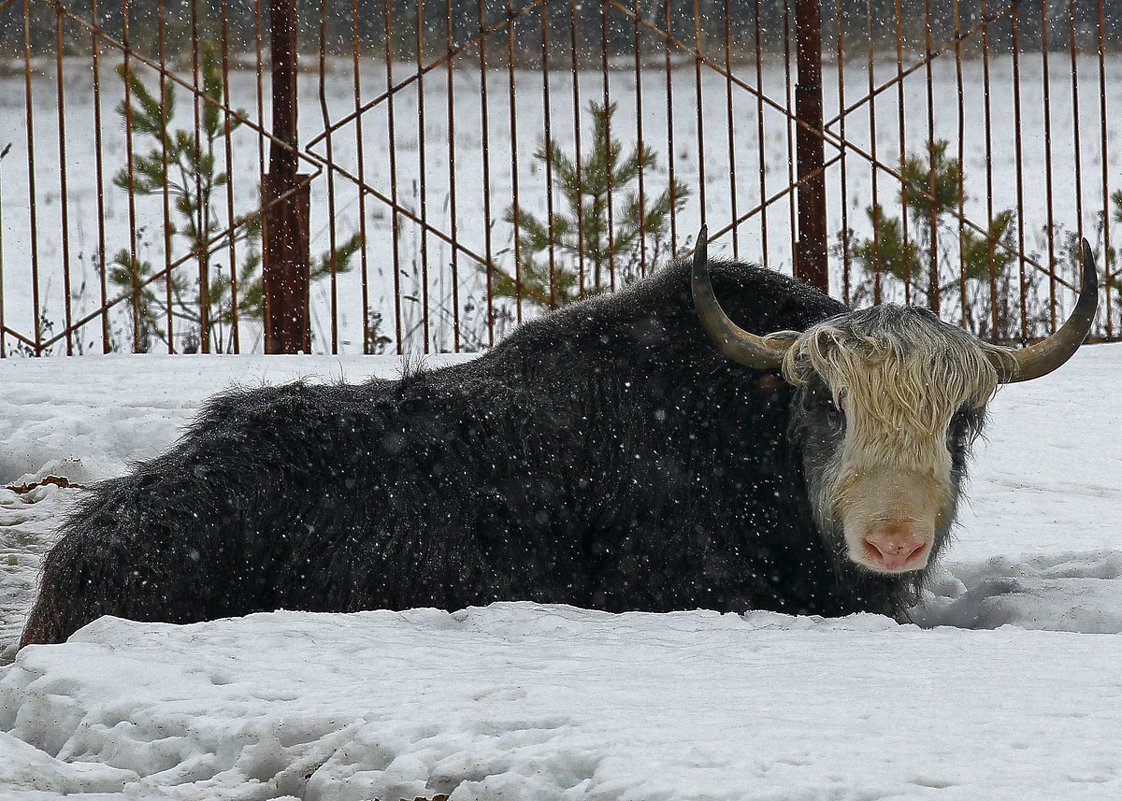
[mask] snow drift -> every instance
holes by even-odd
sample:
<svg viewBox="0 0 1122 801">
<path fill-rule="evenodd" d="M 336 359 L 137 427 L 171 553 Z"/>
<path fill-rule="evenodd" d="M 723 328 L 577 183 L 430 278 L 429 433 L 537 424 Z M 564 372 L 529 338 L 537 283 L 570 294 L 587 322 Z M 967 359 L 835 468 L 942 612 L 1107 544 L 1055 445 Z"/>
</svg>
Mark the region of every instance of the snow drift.
<svg viewBox="0 0 1122 801">
<path fill-rule="evenodd" d="M 325 615 L 283 612 L 183 626 L 100 619 L 60 646 L 30 647 L 0 671 L 0 797 L 30 801 L 78 793 L 89 799 L 383 799 L 451 793 L 451 799 L 1065 799 L 1122 797 L 1122 764 L 1116 745 L 1122 726 L 1122 448 L 1113 389 L 1122 373 L 1122 346 L 1087 347 L 1054 376 L 1002 390 L 993 403 L 987 441 L 980 443 L 956 544 L 910 626 L 868 614 L 834 621 L 759 613 L 604 614 L 565 607 L 505 604 L 451 613 L 433 610 Z M 161 451 L 204 397 L 234 380 L 252 384 L 310 374 L 354 380 L 399 369 L 392 359 L 146 357 L 0 361 L 0 405 L 9 435 L 0 462 L 0 480 L 27 485 L 53 473 L 80 482 L 122 472 L 129 461 Z M 58 515 L 79 491 L 46 484 L 23 493 L 0 489 L 0 652 L 9 661 Z"/>
</svg>

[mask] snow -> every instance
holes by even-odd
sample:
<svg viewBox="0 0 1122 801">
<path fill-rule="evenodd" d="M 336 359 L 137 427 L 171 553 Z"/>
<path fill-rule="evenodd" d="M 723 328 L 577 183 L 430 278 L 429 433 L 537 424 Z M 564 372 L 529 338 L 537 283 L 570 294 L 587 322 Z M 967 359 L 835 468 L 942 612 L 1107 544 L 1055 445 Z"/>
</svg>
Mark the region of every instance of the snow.
<svg viewBox="0 0 1122 801">
<path fill-rule="evenodd" d="M 1038 381 L 1004 387 L 993 402 L 987 440 L 979 443 L 959 535 L 911 625 L 868 614 L 832 620 L 773 614 L 721 615 L 707 611 L 616 614 L 512 602 L 459 611 L 375 611 L 346 615 L 281 612 L 181 626 L 101 618 L 61 645 L 28 647 L 0 670 L 0 799 L 43 801 L 71 793 L 85 799 L 345 799 L 391 801 L 450 792 L 452 800 L 708 799 L 1099 799 L 1122 797 L 1122 699 L 1122 447 L 1113 392 L 1122 371 L 1122 345 L 1085 346 L 1062 370 Z M 251 385 L 309 375 L 330 381 L 399 373 L 392 357 L 109 357 L 0 361 L 0 406 L 7 443 L 0 460 L 0 482 L 29 485 L 51 474 L 81 483 L 116 473 L 167 447 L 207 395 L 233 382 Z M 45 484 L 23 493 L 0 489 L 0 659 L 10 661 L 55 520 L 81 490 Z"/>
<path fill-rule="evenodd" d="M 410 798 L 452 792 L 452 799 L 917 798 L 940 792 L 958 798 L 1025 799 L 1046 788 L 1073 799 L 1083 786 L 1103 799 L 1120 780 L 1115 738 L 1122 728 L 1121 679 L 1111 668 L 1122 655 L 1118 637 L 1030 632 L 925 631 L 868 615 L 830 623 L 762 613 L 744 617 L 703 612 L 613 615 L 567 608 L 505 603 L 451 614 L 433 610 L 327 615 L 280 613 L 181 627 L 105 619 L 86 628 L 64 648 L 32 648 L 0 683 L 4 697 L 21 699 L 20 712 L 0 717 L 13 736 L 37 747 L 39 781 L 52 791 L 108 792 L 125 784 L 131 792 L 182 798 L 265 798 L 284 794 L 310 799 Z M 986 659 L 964 659 L 964 648 Z"/>
</svg>

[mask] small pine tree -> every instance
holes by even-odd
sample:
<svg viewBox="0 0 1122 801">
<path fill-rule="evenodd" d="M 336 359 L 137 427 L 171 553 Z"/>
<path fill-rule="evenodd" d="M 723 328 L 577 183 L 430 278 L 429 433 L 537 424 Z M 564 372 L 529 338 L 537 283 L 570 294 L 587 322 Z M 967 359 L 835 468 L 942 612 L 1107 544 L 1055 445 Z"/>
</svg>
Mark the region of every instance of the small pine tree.
<svg viewBox="0 0 1122 801">
<path fill-rule="evenodd" d="M 218 167 L 217 146 L 226 133 L 225 124 L 215 103 L 203 101 L 199 131 L 170 128 L 176 111 L 174 85 L 167 83 L 161 98 L 151 93 L 137 75 L 122 64 L 117 70 L 129 89 L 130 103 L 120 102 L 115 111 L 123 118 L 129 115 L 134 133 L 156 140 L 152 150 L 134 157 L 132 173 L 123 167 L 113 176 L 114 185 L 138 195 L 168 195 L 177 218 L 170 221 L 166 239 L 181 238 L 186 241 L 186 252 L 198 255 L 169 274 L 171 309 L 165 295 L 154 290 L 149 278 L 155 273 L 151 262 L 134 257 L 124 248 L 115 255 L 108 277 L 113 285 L 136 296 L 139 337 L 133 348 L 146 351 L 152 338 L 168 341 L 160 322 L 169 314 L 187 325 L 179 340 L 184 351 L 197 350 L 203 326 L 215 335 L 215 350 L 230 348 L 229 330 L 235 318 L 234 309 L 246 319 L 263 319 L 263 290 L 261 244 L 262 219 L 258 210 L 234 220 L 233 235 L 212 243 L 225 219 L 216 209 L 218 194 L 231 178 Z M 352 258 L 362 245 L 361 235 L 357 233 L 311 262 L 310 280 L 349 270 Z M 203 89 L 208 98 L 222 98 L 225 86 L 214 42 L 200 45 Z M 236 268 L 238 298 L 234 299 L 231 263 L 222 264 L 218 254 L 231 252 L 231 245 L 239 245 L 240 264 Z M 229 121 L 230 131 L 239 128 L 245 113 L 239 110 Z"/>
<path fill-rule="evenodd" d="M 999 340 L 1015 339 L 1020 333 L 1019 276 L 1015 274 L 1016 259 L 1013 248 L 1013 210 L 997 211 L 985 236 L 956 224 L 951 212 L 957 208 L 965 177 L 960 160 L 947 157 L 947 140 L 929 141 L 927 154 L 906 156 L 900 168 L 905 181 L 899 197 L 908 209 L 912 236 L 906 238 L 903 220 L 887 216 L 879 205 L 865 209 L 876 234 L 864 240 L 849 232 L 850 252 L 862 273 L 853 290 L 854 303 L 872 302 L 877 280 L 906 287 L 914 301 L 933 308 L 938 294 L 941 308 L 958 310 L 961 324 L 978 335 Z M 1041 322 L 1035 315 L 1029 322 L 1033 327 Z M 1029 277 L 1029 289 L 1035 288 L 1036 278 Z M 993 294 L 996 316 L 989 300 Z M 991 293 L 991 281 L 997 292 Z"/>
<path fill-rule="evenodd" d="M 1120 314 L 1122 314 L 1122 276 L 1119 272 L 1118 261 L 1119 252 L 1111 246 L 1109 242 L 1104 242 L 1103 248 L 1105 252 L 1099 256 L 1099 262 L 1103 267 L 1104 273 L 1110 276 L 1110 284 L 1114 292 L 1114 298 Z M 1116 223 L 1122 225 L 1122 190 L 1115 190 L 1111 195 L 1110 199 L 1113 207 L 1112 220 Z M 1103 232 L 1106 228 L 1102 213 L 1100 216 L 1099 225 Z M 1100 237 L 1105 240 L 1105 233 Z"/>
<path fill-rule="evenodd" d="M 518 206 L 511 206 L 503 218 L 517 230 L 519 253 L 519 279 L 496 272 L 493 289 L 496 295 L 549 301 L 560 307 L 587 294 L 599 293 L 611 285 L 613 265 L 623 285 L 638 277 L 642 249 L 646 249 L 654 262 L 667 246 L 666 233 L 671 212 L 682 209 L 689 195 L 688 187 L 677 180 L 656 196 L 641 203 L 637 191 L 630 188 L 642 172 L 656 168 L 657 155 L 652 148 L 637 146 L 625 155 L 621 143 L 610 136 L 611 119 L 617 108 L 613 102 L 605 106 L 592 102 L 588 105 L 593 125 L 591 149 L 583 155 L 571 156 L 563 152 L 555 140 L 548 140 L 533 155 L 542 165 L 549 161 L 564 207 L 549 222 Z M 555 257 L 552 276 L 548 259 L 541 258 L 552 247 Z"/>
<path fill-rule="evenodd" d="M 914 241 L 906 241 L 903 232 L 903 223 L 897 218 L 890 218 L 885 215 L 883 208 L 879 204 L 866 209 L 870 222 L 877 234 L 874 238 L 854 240 L 852 246 L 852 255 L 867 274 L 874 274 L 878 270 L 894 277 L 902 283 L 910 282 L 913 276 L 919 276 L 921 268 L 919 248 Z"/>
</svg>

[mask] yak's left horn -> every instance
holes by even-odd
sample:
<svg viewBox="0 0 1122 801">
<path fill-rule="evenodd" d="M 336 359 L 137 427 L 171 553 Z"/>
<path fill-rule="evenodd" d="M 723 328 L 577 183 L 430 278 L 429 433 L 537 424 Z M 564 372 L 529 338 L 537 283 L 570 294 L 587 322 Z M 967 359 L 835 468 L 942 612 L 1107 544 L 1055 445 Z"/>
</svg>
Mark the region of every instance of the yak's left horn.
<svg viewBox="0 0 1122 801">
<path fill-rule="evenodd" d="M 704 329 L 717 348 L 732 360 L 754 369 L 778 369 L 786 352 L 792 344 L 798 332 L 782 332 L 765 336 L 756 335 L 742 329 L 730 320 L 717 302 L 709 274 L 707 252 L 707 226 L 703 225 L 698 235 L 693 261 L 691 285 L 694 304 Z"/>
<path fill-rule="evenodd" d="M 994 348 L 988 357 L 997 370 L 1001 383 L 1012 383 L 1030 380 L 1044 376 L 1062 365 L 1071 357 L 1084 341 L 1095 319 L 1098 299 L 1097 273 L 1093 255 L 1089 243 L 1082 239 L 1082 288 L 1075 308 L 1059 330 L 1040 342 L 1022 349 Z"/>
</svg>

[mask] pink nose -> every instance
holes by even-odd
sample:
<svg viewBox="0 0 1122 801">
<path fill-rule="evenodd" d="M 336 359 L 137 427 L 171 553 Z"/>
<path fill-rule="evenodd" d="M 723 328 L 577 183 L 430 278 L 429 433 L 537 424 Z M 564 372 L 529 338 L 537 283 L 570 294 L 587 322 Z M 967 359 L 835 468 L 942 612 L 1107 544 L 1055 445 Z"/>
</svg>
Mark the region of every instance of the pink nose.
<svg viewBox="0 0 1122 801">
<path fill-rule="evenodd" d="M 927 545 L 925 541 L 914 535 L 911 525 L 905 522 L 887 521 L 878 524 L 870 534 L 865 537 L 865 556 L 889 571 L 917 569 L 923 566 Z"/>
</svg>

